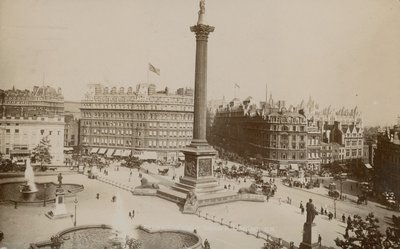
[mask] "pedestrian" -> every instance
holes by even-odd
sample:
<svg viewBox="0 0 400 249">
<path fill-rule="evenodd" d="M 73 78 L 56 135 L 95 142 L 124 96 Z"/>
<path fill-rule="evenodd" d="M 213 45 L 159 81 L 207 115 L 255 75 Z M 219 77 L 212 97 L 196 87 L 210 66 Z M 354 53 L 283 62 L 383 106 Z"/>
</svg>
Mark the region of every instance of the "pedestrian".
<svg viewBox="0 0 400 249">
<path fill-rule="evenodd" d="M 322 206 L 321 208 L 321 211 L 320 212 L 322 216 L 324 214 L 324 210 Z"/>
<path fill-rule="evenodd" d="M 342 222 L 345 223 L 346 222 L 346 218 L 344 213 L 342 216 Z"/>
<path fill-rule="evenodd" d="M 325 215 L 329 214 L 327 213 L 327 209 L 325 209 L 324 212 Z"/>
<path fill-rule="evenodd" d="M 210 245 L 207 239 L 205 239 L 204 244 L 204 248 L 206 249 L 210 249 Z"/>
<path fill-rule="evenodd" d="M 99 193 L 97 193 L 96 196 L 97 199 L 99 199 Z"/>
<path fill-rule="evenodd" d="M 131 212 L 129 212 L 129 218 L 132 218 Z"/>
<path fill-rule="evenodd" d="M 135 214 L 135 210 L 132 210 L 132 214 L 131 218 L 134 218 Z"/>
<path fill-rule="evenodd" d="M 321 244 L 322 242 L 322 238 L 320 234 L 319 233 L 318 239 L 318 243 L 320 247 L 323 245 Z"/>
</svg>

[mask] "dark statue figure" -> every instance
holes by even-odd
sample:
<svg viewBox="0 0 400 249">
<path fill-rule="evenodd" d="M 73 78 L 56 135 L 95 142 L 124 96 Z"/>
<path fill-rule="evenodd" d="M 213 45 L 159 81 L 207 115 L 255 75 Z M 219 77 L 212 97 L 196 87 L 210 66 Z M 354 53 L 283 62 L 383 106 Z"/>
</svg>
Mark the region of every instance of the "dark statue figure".
<svg viewBox="0 0 400 249">
<path fill-rule="evenodd" d="M 61 173 L 59 173 L 58 178 L 58 183 L 59 183 L 58 187 L 61 188 L 62 184 L 62 180 L 63 178 Z"/>
<path fill-rule="evenodd" d="M 309 199 L 309 201 L 306 205 L 306 213 L 307 211 L 306 219 L 306 223 L 311 223 L 309 224 L 313 223 L 316 213 L 317 215 L 317 210 L 316 212 L 313 202 L 312 204 L 312 199 Z"/>
</svg>

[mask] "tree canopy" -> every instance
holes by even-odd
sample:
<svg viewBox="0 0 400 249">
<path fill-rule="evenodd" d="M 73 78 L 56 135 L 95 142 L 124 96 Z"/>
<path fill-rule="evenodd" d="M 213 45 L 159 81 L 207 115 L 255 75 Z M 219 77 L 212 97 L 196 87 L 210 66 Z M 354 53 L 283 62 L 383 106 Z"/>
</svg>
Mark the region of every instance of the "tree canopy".
<svg viewBox="0 0 400 249">
<path fill-rule="evenodd" d="M 45 164 L 50 164 L 51 162 L 52 157 L 50 154 L 50 147 L 51 147 L 49 139 L 47 137 L 43 137 L 39 143 L 33 150 L 32 155 L 32 159 L 36 162 L 40 162 L 42 169 Z"/>
<path fill-rule="evenodd" d="M 346 229 L 346 233 L 343 235 L 343 239 L 336 238 L 335 242 L 338 247 L 345 249 L 385 249 L 400 248 L 399 234 L 400 236 L 400 226 L 394 222 L 394 227 L 389 227 L 386 231 L 386 235 L 379 231 L 379 220 L 371 212 L 364 220 L 358 215 L 354 215 L 354 217 L 348 224 Z"/>
</svg>

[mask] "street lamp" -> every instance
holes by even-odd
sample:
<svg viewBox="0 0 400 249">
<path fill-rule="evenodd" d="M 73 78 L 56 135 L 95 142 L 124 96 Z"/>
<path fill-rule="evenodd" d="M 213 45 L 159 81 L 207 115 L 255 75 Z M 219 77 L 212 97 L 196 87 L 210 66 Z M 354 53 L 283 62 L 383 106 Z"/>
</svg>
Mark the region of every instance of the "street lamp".
<svg viewBox="0 0 400 249">
<path fill-rule="evenodd" d="M 74 221 L 74 228 L 76 225 L 76 212 L 78 201 L 76 196 L 74 202 L 75 206 L 75 210 Z"/>
<path fill-rule="evenodd" d="M 336 198 L 334 198 L 334 217 L 336 220 Z"/>
<path fill-rule="evenodd" d="M 45 182 L 44 187 L 44 196 L 43 205 L 45 208 L 46 204 L 46 195 L 47 185 Z"/>
</svg>

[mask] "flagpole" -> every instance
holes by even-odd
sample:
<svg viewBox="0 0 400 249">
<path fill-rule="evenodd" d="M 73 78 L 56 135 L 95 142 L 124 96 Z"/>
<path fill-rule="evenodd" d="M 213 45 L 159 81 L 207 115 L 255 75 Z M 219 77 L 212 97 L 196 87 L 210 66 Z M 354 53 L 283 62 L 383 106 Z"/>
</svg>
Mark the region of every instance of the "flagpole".
<svg viewBox="0 0 400 249">
<path fill-rule="evenodd" d="M 149 71 L 149 65 L 147 68 L 147 85 L 149 82 L 149 73 L 150 69 Z"/>
</svg>

